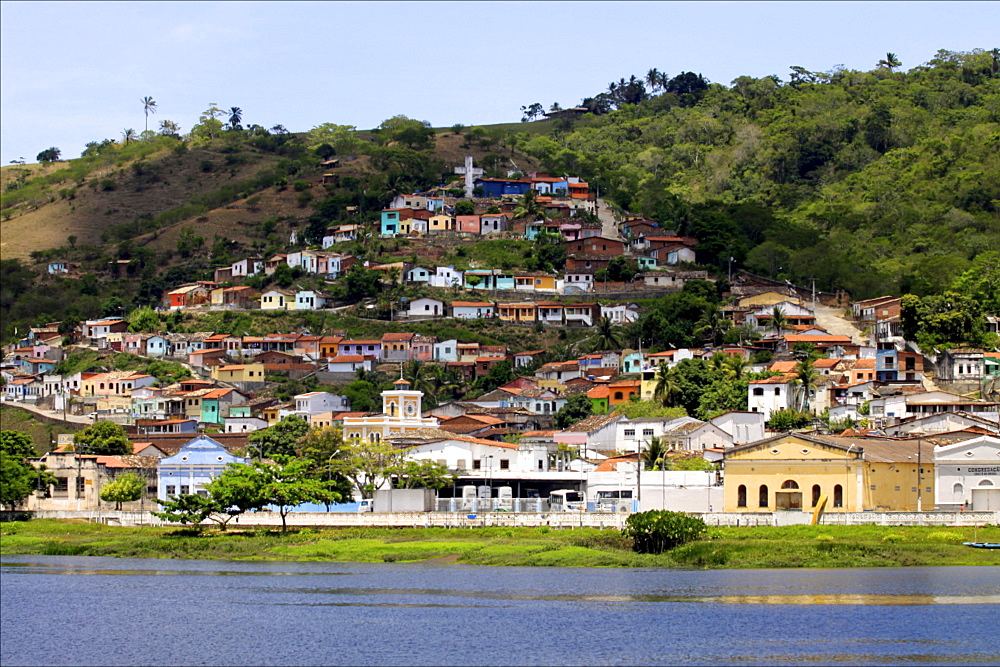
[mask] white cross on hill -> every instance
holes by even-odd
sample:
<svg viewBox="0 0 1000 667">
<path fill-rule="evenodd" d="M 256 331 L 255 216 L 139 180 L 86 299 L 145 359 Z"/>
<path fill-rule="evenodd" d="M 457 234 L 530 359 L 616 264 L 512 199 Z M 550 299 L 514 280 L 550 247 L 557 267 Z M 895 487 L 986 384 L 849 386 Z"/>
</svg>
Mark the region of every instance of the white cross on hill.
<svg viewBox="0 0 1000 667">
<path fill-rule="evenodd" d="M 484 174 L 483 168 L 473 167 L 473 160 L 472 156 L 465 156 L 465 167 L 458 167 L 454 169 L 455 174 L 465 175 L 465 196 L 472 199 L 474 186 L 474 180 Z"/>
</svg>

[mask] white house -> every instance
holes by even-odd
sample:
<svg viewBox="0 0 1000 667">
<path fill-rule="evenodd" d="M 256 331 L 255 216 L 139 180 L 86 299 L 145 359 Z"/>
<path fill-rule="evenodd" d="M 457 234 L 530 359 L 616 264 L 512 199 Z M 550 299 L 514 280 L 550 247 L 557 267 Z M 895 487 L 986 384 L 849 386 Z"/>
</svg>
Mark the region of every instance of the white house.
<svg viewBox="0 0 1000 667">
<path fill-rule="evenodd" d="M 992 435 L 985 435 L 975 438 L 936 448 L 934 455 L 935 497 L 935 510 L 957 510 L 964 507 L 974 511 L 1000 511 L 1000 439 Z"/>
<path fill-rule="evenodd" d="M 730 411 L 717 416 L 708 421 L 727 433 L 735 444 L 745 444 L 763 439 L 765 435 L 765 425 L 766 419 L 762 413 L 747 411 Z"/>
<path fill-rule="evenodd" d="M 431 317 L 437 317 L 445 315 L 446 311 L 446 307 L 444 302 L 438 299 L 424 297 L 409 301 L 407 313 L 410 318 Z"/>
<path fill-rule="evenodd" d="M 232 263 L 231 268 L 233 278 L 242 278 L 252 276 L 261 273 L 264 268 L 264 261 L 259 258 L 248 258 Z"/>
<path fill-rule="evenodd" d="M 300 290 L 295 293 L 294 310 L 314 310 L 324 308 L 327 299 L 319 293 L 311 290 Z M 293 307 L 289 305 L 289 310 Z"/>
<path fill-rule="evenodd" d="M 254 417 L 227 417 L 224 421 L 224 433 L 246 433 L 267 428 L 269 424 L 266 420 Z"/>
<path fill-rule="evenodd" d="M 748 388 L 748 407 L 751 412 L 763 413 L 765 422 L 770 419 L 772 413 L 779 410 L 787 409 L 790 405 L 790 395 L 792 387 L 792 380 L 784 376 L 777 376 L 764 379 L 750 381 Z"/>
<path fill-rule="evenodd" d="M 405 281 L 408 283 L 426 283 L 429 281 L 431 274 L 427 268 L 418 266 L 411 269 L 405 273 Z"/>
<path fill-rule="evenodd" d="M 613 324 L 621 324 L 634 322 L 639 319 L 639 312 L 637 304 L 623 304 L 617 304 L 601 305 L 601 317 L 606 317 L 610 319 Z"/>
<path fill-rule="evenodd" d="M 455 269 L 452 265 L 445 267 L 436 267 L 434 275 L 429 276 L 428 281 L 429 286 L 436 287 L 456 287 L 464 284 L 464 272 Z"/>
<path fill-rule="evenodd" d="M 295 414 L 306 419 L 311 415 L 332 411 L 337 412 L 350 411 L 350 400 L 345 396 L 339 396 L 326 392 L 307 392 L 293 397 L 295 404 Z"/>
<path fill-rule="evenodd" d="M 455 301 L 451 303 L 453 317 L 460 319 L 479 319 L 483 318 L 490 319 L 495 317 L 495 305 L 488 302 L 473 302 Z"/>
<path fill-rule="evenodd" d="M 327 372 L 336 373 L 355 373 L 359 370 L 372 371 L 375 365 L 375 358 L 358 355 L 338 355 L 328 359 Z"/>
<path fill-rule="evenodd" d="M 434 357 L 435 361 L 452 362 L 458 361 L 458 341 L 455 339 L 447 340 L 434 343 Z"/>
</svg>

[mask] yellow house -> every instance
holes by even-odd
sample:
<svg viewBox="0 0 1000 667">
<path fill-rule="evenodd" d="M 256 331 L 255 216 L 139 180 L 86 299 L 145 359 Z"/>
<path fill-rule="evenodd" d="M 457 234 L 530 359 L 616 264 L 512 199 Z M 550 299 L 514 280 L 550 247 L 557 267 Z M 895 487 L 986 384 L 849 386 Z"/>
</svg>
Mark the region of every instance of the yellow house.
<svg viewBox="0 0 1000 667">
<path fill-rule="evenodd" d="M 756 307 L 773 305 L 787 301 L 798 304 L 801 303 L 800 299 L 794 295 L 790 296 L 776 291 L 769 291 L 758 294 L 739 298 L 736 304 L 740 307 Z"/>
<path fill-rule="evenodd" d="M 428 231 L 454 231 L 454 220 L 450 215 L 440 214 L 431 217 L 428 221 Z"/>
<path fill-rule="evenodd" d="M 216 381 L 222 381 L 231 383 L 236 382 L 264 382 L 264 366 L 261 362 L 252 364 L 232 365 L 217 366 L 212 368 L 211 373 L 211 378 Z"/>
<path fill-rule="evenodd" d="M 933 444 L 915 439 L 859 438 L 789 434 L 783 434 L 728 450 L 725 454 L 724 509 L 728 512 L 769 512 L 779 510 L 813 511 L 822 496 L 828 496 L 826 512 L 895 511 L 916 511 L 919 498 L 922 510 L 933 509 Z"/>
<path fill-rule="evenodd" d="M 523 322 L 532 322 L 536 321 L 537 305 L 532 302 L 520 302 L 516 303 L 497 304 L 499 318 L 504 321 Z"/>
</svg>

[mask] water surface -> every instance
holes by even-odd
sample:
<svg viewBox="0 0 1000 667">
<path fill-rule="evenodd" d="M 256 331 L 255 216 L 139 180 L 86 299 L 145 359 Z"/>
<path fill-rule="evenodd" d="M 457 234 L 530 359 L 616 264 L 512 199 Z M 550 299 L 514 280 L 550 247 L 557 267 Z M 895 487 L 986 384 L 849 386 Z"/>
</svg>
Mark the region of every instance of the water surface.
<svg viewBox="0 0 1000 667">
<path fill-rule="evenodd" d="M 76 557 L 11 556 L 0 559 L 0 664 L 78 665 L 249 664 L 274 665 L 355 664 L 895 664 L 926 663 L 997 664 L 1000 660 L 997 614 L 1000 609 L 1000 567 L 904 568 L 816 570 L 740 570 L 608 569 L 483 567 L 454 564 L 372 564 L 150 560 Z"/>
</svg>

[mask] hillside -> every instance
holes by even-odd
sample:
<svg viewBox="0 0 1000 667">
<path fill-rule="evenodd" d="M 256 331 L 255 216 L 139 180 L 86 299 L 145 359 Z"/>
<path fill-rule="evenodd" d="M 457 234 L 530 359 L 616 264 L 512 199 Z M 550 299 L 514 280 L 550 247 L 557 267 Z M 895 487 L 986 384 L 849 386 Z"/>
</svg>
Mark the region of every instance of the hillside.
<svg viewBox="0 0 1000 667">
<path fill-rule="evenodd" d="M 181 282 L 209 277 L 211 268 L 250 255 L 266 256 L 287 250 L 291 232 L 311 243 L 329 226 L 349 222 L 373 223 L 394 196 L 455 182 L 453 170 L 469 154 L 494 177 L 513 169 L 579 175 L 620 211 L 652 217 L 665 228 L 698 238 L 697 263 L 722 275 L 738 268 L 831 292 L 844 289 L 856 298 L 907 293 L 928 296 L 978 281 L 982 254 L 1000 248 L 1000 54 L 979 49 L 965 53 L 942 51 L 926 63 L 906 70 L 881 65 L 870 71 L 810 72 L 794 67 L 791 79 L 741 77 L 724 86 L 685 72 L 669 80 L 633 78 L 583 100 L 588 112 L 555 119 L 482 127 L 430 128 L 400 115 L 367 132 L 332 124 L 294 135 L 280 127 L 209 131 L 195 126 L 190 137 L 148 136 L 125 145 L 107 140 L 89 145 L 84 157 L 50 164 L 5 166 L 1 171 L 0 237 L 4 283 L 0 297 L 4 341 L 19 322 L 91 317 L 156 302 L 163 290 Z M 465 257 L 496 255 L 449 247 L 433 250 L 402 240 L 345 246 L 342 250 L 374 261 L 403 255 L 465 264 Z M 75 264 L 72 280 L 39 276 L 53 259 Z M 129 263 L 123 274 L 112 271 L 116 261 Z M 35 285 L 31 301 L 22 298 Z"/>
</svg>

